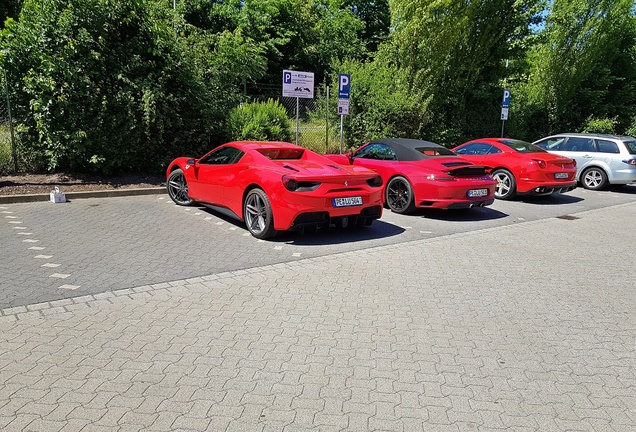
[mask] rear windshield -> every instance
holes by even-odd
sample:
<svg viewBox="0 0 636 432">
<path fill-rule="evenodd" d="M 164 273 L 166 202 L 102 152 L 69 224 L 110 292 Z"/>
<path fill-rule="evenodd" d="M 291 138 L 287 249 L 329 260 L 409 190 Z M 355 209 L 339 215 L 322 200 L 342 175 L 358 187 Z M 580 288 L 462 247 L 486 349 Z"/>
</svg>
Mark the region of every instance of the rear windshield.
<svg viewBox="0 0 636 432">
<path fill-rule="evenodd" d="M 257 151 L 264 156 L 272 160 L 297 160 L 302 158 L 305 149 L 278 149 L 274 148 L 272 149 L 260 149 Z"/>
<path fill-rule="evenodd" d="M 636 154 L 636 141 L 626 141 L 624 142 L 630 154 Z"/>
<path fill-rule="evenodd" d="M 415 150 L 427 156 L 455 156 L 455 153 L 448 149 L 443 147 L 416 147 Z"/>
<path fill-rule="evenodd" d="M 500 142 L 508 146 L 514 150 L 521 153 L 547 152 L 547 151 L 537 146 L 527 142 L 519 140 L 500 140 Z"/>
</svg>

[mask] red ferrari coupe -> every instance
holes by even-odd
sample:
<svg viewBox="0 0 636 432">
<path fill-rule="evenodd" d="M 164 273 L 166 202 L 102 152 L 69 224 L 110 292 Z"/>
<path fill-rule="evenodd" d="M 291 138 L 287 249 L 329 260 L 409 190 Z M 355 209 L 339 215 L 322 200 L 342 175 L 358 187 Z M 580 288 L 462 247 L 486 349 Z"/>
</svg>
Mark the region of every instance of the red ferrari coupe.
<svg viewBox="0 0 636 432">
<path fill-rule="evenodd" d="M 394 212 L 403 214 L 411 212 L 416 208 L 441 208 L 448 209 L 482 207 L 493 203 L 496 182 L 488 175 L 486 167 L 476 165 L 456 155 L 447 148 L 431 142 L 412 139 L 391 138 L 372 140 L 356 150 L 342 155 L 326 155 L 331 159 L 343 165 L 358 166 L 372 169 L 379 174 L 386 185 L 384 192 L 385 203 Z"/>
<path fill-rule="evenodd" d="M 495 197 L 502 199 L 511 199 L 517 195 L 547 195 L 572 191 L 576 186 L 576 162 L 572 159 L 552 154 L 532 144 L 520 140 L 504 138 L 486 138 L 469 141 L 456 147 L 452 150 L 461 156 L 478 164 L 484 164 L 492 167 L 491 175 L 497 182 Z"/>
<path fill-rule="evenodd" d="M 332 224 L 344 227 L 351 225 L 368 226 L 382 215 L 382 180 L 375 172 L 359 167 L 343 167 L 316 153 L 296 145 L 283 142 L 245 142 L 227 142 L 198 159 L 181 157 L 174 160 L 167 168 L 167 187 L 170 198 L 179 205 L 201 204 L 244 221 L 251 234 L 260 239 L 271 238 L 277 231 L 327 228 Z"/>
</svg>

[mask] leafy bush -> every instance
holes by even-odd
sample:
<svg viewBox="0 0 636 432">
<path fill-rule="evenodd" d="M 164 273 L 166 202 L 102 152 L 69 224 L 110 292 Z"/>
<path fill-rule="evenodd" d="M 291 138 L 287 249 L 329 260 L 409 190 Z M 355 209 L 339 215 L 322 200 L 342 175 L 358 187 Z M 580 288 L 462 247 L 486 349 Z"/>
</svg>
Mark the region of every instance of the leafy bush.
<svg viewBox="0 0 636 432">
<path fill-rule="evenodd" d="M 66 2 L 26 0 L 18 21 L 8 20 L 0 40 L 6 49 L 0 60 L 7 72 L 15 119 L 20 126 L 20 155 L 30 161 L 31 166 L 44 170 L 112 174 L 119 172 L 160 172 L 171 159 L 180 154 L 200 154 L 223 139 L 221 132 L 227 110 L 236 104 L 238 92 L 229 73 L 220 73 L 209 60 L 217 57 L 215 39 L 207 46 L 197 45 L 188 39 L 175 40 L 171 20 L 173 12 L 171 5 L 149 2 L 110 0 L 71 0 Z M 230 49 L 224 60 L 231 63 L 234 58 Z"/>
<path fill-rule="evenodd" d="M 617 131 L 615 129 L 618 122 L 618 118 L 595 118 L 590 115 L 586 121 L 581 132 L 586 133 L 609 134 L 613 134 Z"/>
<path fill-rule="evenodd" d="M 348 61 L 339 67 L 351 75 L 351 95 L 349 113 L 344 120 L 345 141 L 348 147 L 356 147 L 371 139 L 382 137 L 398 137 L 421 138 L 422 127 L 428 122 L 427 115 L 427 101 L 423 100 L 421 93 L 409 91 L 405 72 L 392 65 L 377 61 L 370 63 L 362 63 L 354 61 Z"/>
<path fill-rule="evenodd" d="M 234 109 L 230 112 L 227 126 L 229 136 L 234 140 L 284 141 L 290 141 L 292 138 L 291 125 L 284 108 L 279 102 L 269 98 L 267 102 L 262 102 L 246 103 Z"/>
</svg>

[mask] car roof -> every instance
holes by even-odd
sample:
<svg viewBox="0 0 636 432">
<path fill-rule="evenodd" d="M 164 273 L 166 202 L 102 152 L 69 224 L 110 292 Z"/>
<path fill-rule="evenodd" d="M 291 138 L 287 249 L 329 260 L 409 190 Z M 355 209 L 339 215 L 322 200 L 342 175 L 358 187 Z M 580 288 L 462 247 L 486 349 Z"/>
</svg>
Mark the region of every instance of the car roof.
<svg viewBox="0 0 636 432">
<path fill-rule="evenodd" d="M 595 133 L 558 133 L 560 134 L 555 134 L 541 139 L 557 137 L 574 137 L 597 138 L 601 138 L 616 139 L 624 141 L 627 140 L 634 140 L 634 138 L 630 136 L 622 135 L 609 134 Z"/>
<path fill-rule="evenodd" d="M 446 148 L 438 144 L 424 140 L 404 138 L 381 138 L 379 139 L 374 139 L 369 141 L 369 143 L 378 143 L 387 145 L 393 148 L 396 154 L 398 160 L 404 161 L 421 160 L 427 159 L 431 158 L 416 150 L 418 148 L 424 147 L 437 148 Z"/>
</svg>

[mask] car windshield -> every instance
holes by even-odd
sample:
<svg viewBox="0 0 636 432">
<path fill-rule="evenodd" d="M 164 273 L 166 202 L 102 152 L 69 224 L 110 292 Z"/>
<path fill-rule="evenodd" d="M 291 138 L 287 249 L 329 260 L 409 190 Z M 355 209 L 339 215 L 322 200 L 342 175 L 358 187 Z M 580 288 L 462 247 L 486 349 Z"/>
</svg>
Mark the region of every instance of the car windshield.
<svg viewBox="0 0 636 432">
<path fill-rule="evenodd" d="M 636 141 L 626 141 L 624 142 L 630 154 L 632 154 L 636 155 Z"/>
<path fill-rule="evenodd" d="M 427 156 L 457 156 L 452 151 L 446 148 L 442 147 L 416 147 L 415 150 Z"/>
<path fill-rule="evenodd" d="M 271 148 L 269 149 L 260 149 L 257 151 L 264 156 L 272 160 L 296 160 L 301 159 L 304 152 L 304 150 L 302 149 L 284 148 L 280 149 L 276 148 Z"/>
<path fill-rule="evenodd" d="M 537 146 L 527 142 L 519 140 L 500 140 L 500 142 L 508 146 L 514 150 L 521 153 L 547 152 L 547 151 Z"/>
</svg>

